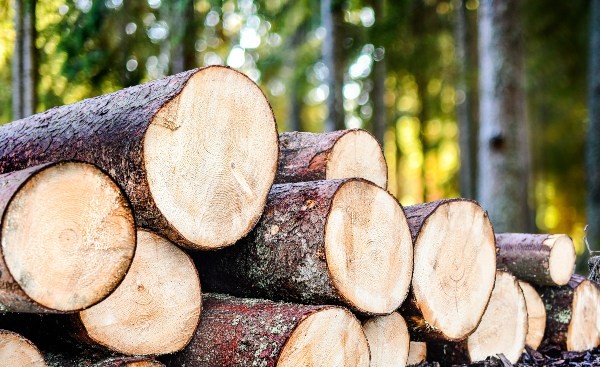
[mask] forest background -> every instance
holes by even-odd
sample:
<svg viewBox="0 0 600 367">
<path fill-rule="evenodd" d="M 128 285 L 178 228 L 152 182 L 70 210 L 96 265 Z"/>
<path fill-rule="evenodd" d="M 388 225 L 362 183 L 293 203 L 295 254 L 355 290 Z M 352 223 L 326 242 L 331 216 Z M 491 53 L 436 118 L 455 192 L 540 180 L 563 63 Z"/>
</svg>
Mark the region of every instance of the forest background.
<svg viewBox="0 0 600 367">
<path fill-rule="evenodd" d="M 0 0 L 0 124 L 60 105 L 103 94 L 196 67 L 222 63 L 243 72 L 261 86 L 273 108 L 280 131 L 300 130 L 316 132 L 358 127 L 368 129 L 382 143 L 389 168 L 389 190 L 405 205 L 459 196 L 475 199 L 488 211 L 497 232 L 567 233 L 574 239 L 579 257 L 578 271 L 586 273 L 585 224 L 590 247 L 600 251 L 600 0 L 581 1 L 503 0 L 296 0 Z"/>
</svg>

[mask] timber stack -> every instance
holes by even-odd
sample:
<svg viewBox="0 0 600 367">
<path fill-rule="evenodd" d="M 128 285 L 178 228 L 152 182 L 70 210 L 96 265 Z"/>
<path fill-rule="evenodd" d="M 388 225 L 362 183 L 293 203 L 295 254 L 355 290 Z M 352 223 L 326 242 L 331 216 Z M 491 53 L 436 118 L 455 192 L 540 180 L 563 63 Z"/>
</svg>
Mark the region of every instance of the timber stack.
<svg viewBox="0 0 600 367">
<path fill-rule="evenodd" d="M 44 112 L 0 127 L 0 323 L 0 366 L 368 366 L 405 366 L 431 360 L 446 365 L 476 362 L 495 356 L 516 364 L 525 348 L 552 344 L 569 351 L 587 350 L 600 345 L 600 289 L 595 280 L 573 275 L 575 256 L 573 243 L 567 235 L 496 234 L 484 208 L 472 200 L 454 198 L 403 207 L 387 190 L 387 166 L 380 144 L 365 130 L 353 129 L 320 134 L 302 132 L 278 133 L 273 111 L 261 89 L 245 75 L 225 67 L 215 66 L 194 70 Z"/>
</svg>

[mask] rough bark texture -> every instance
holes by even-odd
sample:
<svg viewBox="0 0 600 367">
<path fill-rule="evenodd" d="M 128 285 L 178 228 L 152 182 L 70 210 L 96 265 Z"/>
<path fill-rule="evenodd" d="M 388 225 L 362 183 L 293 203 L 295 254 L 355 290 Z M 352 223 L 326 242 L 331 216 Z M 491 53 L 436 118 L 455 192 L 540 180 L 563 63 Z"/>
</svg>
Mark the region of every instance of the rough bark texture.
<svg viewBox="0 0 600 367">
<path fill-rule="evenodd" d="M 346 304 L 344 300 L 334 287 L 328 273 L 324 246 L 325 226 L 334 194 L 346 180 L 328 180 L 274 185 L 268 197 L 266 207 L 261 220 L 248 236 L 235 245 L 215 252 L 205 252 L 196 254 L 195 258 L 203 287 L 206 291 L 225 293 L 245 297 L 261 297 L 276 300 L 287 300 L 301 303 L 322 304 Z"/>
<path fill-rule="evenodd" d="M 109 356 L 105 353 L 91 349 L 82 349 L 75 353 L 43 352 L 48 367 L 130 367 L 164 367 L 163 363 L 157 361 L 150 357 L 136 356 Z"/>
<path fill-rule="evenodd" d="M 161 358 L 169 366 L 207 367 L 224 366 L 253 366 L 274 367 L 285 344 L 300 321 L 315 312 L 329 308 L 333 306 L 312 306 L 298 305 L 253 299 L 241 299 L 223 295 L 213 294 L 204 294 L 203 314 L 193 339 L 184 350 L 173 355 Z"/>
<path fill-rule="evenodd" d="M 588 263 L 590 271 L 589 273 L 589 277 L 588 278 L 593 281 L 599 283 L 600 281 L 600 256 L 594 256 L 589 259 Z"/>
<path fill-rule="evenodd" d="M 531 163 L 528 129 L 526 118 L 522 52 L 523 38 L 519 10 L 520 0 L 495 1 L 491 0 L 483 0 L 479 8 L 479 40 L 480 60 L 479 64 L 480 86 L 480 119 L 478 169 L 478 200 L 488 212 L 497 232 L 529 232 L 529 179 Z"/>
<path fill-rule="evenodd" d="M 552 247 L 545 244 L 551 235 L 545 234 L 534 234 L 504 233 L 496 235 L 497 253 L 497 268 L 511 273 L 519 279 L 538 285 L 550 285 L 554 286 L 559 285 L 554 280 L 550 272 L 550 255 Z M 574 263 L 565 263 L 563 266 L 573 268 Z"/>
</svg>

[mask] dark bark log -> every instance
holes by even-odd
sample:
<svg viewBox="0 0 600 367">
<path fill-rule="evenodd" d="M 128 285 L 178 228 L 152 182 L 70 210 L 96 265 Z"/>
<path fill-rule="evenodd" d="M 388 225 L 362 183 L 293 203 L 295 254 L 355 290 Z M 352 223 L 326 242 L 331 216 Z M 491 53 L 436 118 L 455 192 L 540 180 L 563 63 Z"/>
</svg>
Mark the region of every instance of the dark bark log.
<svg viewBox="0 0 600 367">
<path fill-rule="evenodd" d="M 367 366 L 370 362 L 367 342 L 359 322 L 345 309 L 332 306 L 316 306 L 298 305 L 254 299 L 242 299 L 224 295 L 212 294 L 205 294 L 203 314 L 193 339 L 184 350 L 173 355 L 161 357 L 168 366 L 210 367 L 223 366 L 258 366 L 271 367 L 278 366 L 331 365 L 332 361 L 350 363 L 350 360 L 358 366 Z M 327 350 L 325 356 L 303 348 L 306 342 L 311 348 Z M 323 316 L 332 315 L 337 318 L 325 320 L 319 316 L 321 312 Z"/>
<path fill-rule="evenodd" d="M 135 235 L 133 215 L 126 196 L 109 177 L 92 165 L 72 162 L 61 162 L 44 164 L 0 175 L 0 236 L 3 245 L 0 251 L 0 312 L 57 313 L 74 312 L 89 307 L 105 298 L 120 283 L 131 263 L 135 247 Z M 77 185 L 63 187 L 74 179 L 79 179 L 78 175 L 93 176 L 93 180 L 87 180 Z M 80 277 L 97 277 L 103 281 L 91 284 L 78 281 Z M 106 200 L 107 205 L 116 207 L 101 211 L 96 200 Z M 98 211 L 97 216 L 86 214 L 93 205 Z M 98 238 L 92 239 L 85 235 L 90 231 Z M 71 218 L 73 213 L 81 214 L 85 217 Z M 97 263 L 101 263 L 106 268 L 96 269 Z M 52 282 L 55 277 L 60 277 L 55 286 Z M 45 240 L 43 244 L 37 242 L 41 236 Z M 64 261 L 65 256 L 75 260 Z M 31 206 L 32 201 L 40 204 Z M 77 195 L 70 198 L 64 195 Z M 63 203 L 66 209 L 61 211 Z M 52 214 L 44 215 L 49 210 Z M 34 223 L 39 220 L 45 223 Z M 57 186 L 61 193 L 56 192 Z M 65 288 L 65 283 L 71 284 Z"/>
<path fill-rule="evenodd" d="M 230 248 L 215 252 L 198 253 L 195 257 L 204 288 L 210 292 L 218 292 L 247 297 L 256 297 L 312 304 L 335 304 L 348 305 L 358 311 L 370 314 L 390 313 L 394 310 L 394 304 L 399 305 L 405 297 L 412 267 L 412 247 L 402 209 L 393 197 L 373 184 L 361 179 L 347 179 L 274 185 L 269 195 L 263 217 L 249 236 Z M 336 276 L 342 267 L 346 273 Z M 376 195 L 379 205 L 373 206 Z M 346 260 L 339 260 L 341 251 Z M 362 264 L 353 269 L 352 264 Z"/>
<path fill-rule="evenodd" d="M 124 188 L 134 207 L 138 225 L 163 234 L 176 243 L 191 248 L 209 249 L 226 246 L 248 233 L 258 219 L 270 186 L 267 181 L 275 175 L 277 140 L 275 122 L 269 105 L 259 88 L 245 76 L 227 68 L 211 67 L 193 70 L 105 95 L 56 108 L 0 127 L 0 159 L 0 174 L 39 164 L 60 160 L 75 159 L 93 163 L 105 170 Z M 204 121 L 202 116 L 206 109 L 215 112 L 211 116 L 227 127 L 221 145 L 190 149 L 188 145 L 205 144 L 192 137 L 207 134 L 215 128 L 215 120 Z M 268 152 L 230 157 L 218 162 L 224 167 L 198 167 L 205 162 L 212 162 L 238 148 L 244 141 L 262 139 Z M 246 202 L 246 196 L 256 197 L 254 213 L 225 220 L 229 214 L 215 218 L 213 211 L 227 212 L 226 202 Z M 225 94 L 221 100 L 207 94 L 185 94 L 188 87 L 193 91 L 214 82 L 211 78 L 225 81 L 223 87 L 244 89 L 245 101 L 238 100 L 235 93 L 226 92 L 224 88 L 210 92 Z M 203 179 L 189 180 L 187 184 L 170 185 L 156 165 L 151 171 L 148 165 L 150 161 L 162 164 L 174 182 L 194 173 L 188 166 L 196 167 L 195 171 L 212 168 L 219 172 L 203 172 Z M 205 225 L 216 222 L 213 233 L 217 233 L 224 220 L 237 224 L 219 238 L 185 219 L 184 215 L 203 216 Z M 221 185 L 221 180 L 230 180 L 225 187 L 232 191 L 215 192 L 209 200 L 198 200 L 196 191 L 188 193 L 184 188 L 193 188 L 205 192 L 211 187 Z M 230 124 L 238 120 L 254 130 L 243 137 L 238 136 L 241 125 L 232 130 Z M 153 137 L 177 138 L 172 146 L 160 139 L 149 141 L 149 129 Z M 243 177 L 248 165 L 261 174 L 254 177 Z M 170 154 L 181 155 L 177 163 L 171 160 Z M 252 104 L 253 113 L 249 114 L 244 103 Z M 244 111 L 244 117 L 234 118 L 236 112 Z M 165 147 L 169 152 L 157 153 L 156 149 Z M 189 109 L 197 105 L 201 106 L 194 114 Z M 189 127 L 189 139 L 181 135 Z M 230 165 L 232 172 L 220 172 Z M 177 191 L 174 199 L 167 194 Z M 158 193 L 163 203 L 159 209 Z M 175 220 L 186 225 L 174 225 Z M 150 172 L 156 177 L 151 181 Z M 151 142 L 153 150 L 147 147 Z"/>
<path fill-rule="evenodd" d="M 496 235 L 497 249 L 497 268 L 511 273 L 519 279 L 538 285 L 550 285 L 557 286 L 564 285 L 569 281 L 574 270 L 576 257 L 575 250 L 572 240 L 566 235 L 502 233 Z"/>
<path fill-rule="evenodd" d="M 359 129 L 349 129 L 319 134 L 304 132 L 289 132 L 280 134 L 280 146 L 278 168 L 275 183 L 287 183 L 319 180 L 348 178 L 348 176 L 342 177 L 331 177 L 332 173 L 337 176 L 341 171 L 334 166 L 347 166 L 346 175 L 355 172 L 364 172 L 360 177 L 371 181 L 383 188 L 387 187 L 387 167 L 383 153 L 375 140 L 367 131 Z M 347 154 L 334 154 L 334 148 L 344 149 L 344 144 L 348 144 L 348 151 L 342 151 Z M 354 146 L 354 141 L 361 143 L 361 146 Z M 364 155 L 369 148 L 369 155 Z M 370 139 L 374 139 L 369 145 Z M 346 142 L 342 140 L 345 136 Z M 372 152 L 373 148 L 376 152 Z"/>
</svg>

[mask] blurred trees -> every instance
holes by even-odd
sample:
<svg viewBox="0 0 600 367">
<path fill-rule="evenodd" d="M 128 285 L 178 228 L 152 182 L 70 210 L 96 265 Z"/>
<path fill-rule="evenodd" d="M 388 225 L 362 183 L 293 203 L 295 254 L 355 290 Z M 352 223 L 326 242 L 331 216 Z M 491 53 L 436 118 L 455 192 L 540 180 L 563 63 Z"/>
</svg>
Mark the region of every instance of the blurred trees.
<svg viewBox="0 0 600 367">
<path fill-rule="evenodd" d="M 587 189 L 587 220 L 589 224 L 588 231 L 588 241 L 591 247 L 596 251 L 600 250 L 600 0 L 592 0 L 590 12 L 590 40 L 589 44 L 590 54 L 589 61 L 588 98 L 589 118 L 587 138 L 586 157 Z"/>
<path fill-rule="evenodd" d="M 37 35 L 35 24 L 36 14 L 36 0 L 14 0 L 14 26 L 15 32 L 14 49 L 12 59 L 12 118 L 16 120 L 34 114 L 36 110 L 37 98 L 37 75 L 38 71 L 37 56 L 37 49 L 35 43 Z"/>
</svg>

